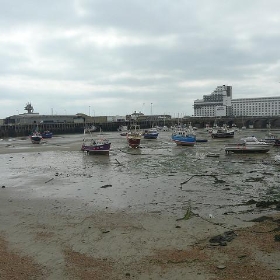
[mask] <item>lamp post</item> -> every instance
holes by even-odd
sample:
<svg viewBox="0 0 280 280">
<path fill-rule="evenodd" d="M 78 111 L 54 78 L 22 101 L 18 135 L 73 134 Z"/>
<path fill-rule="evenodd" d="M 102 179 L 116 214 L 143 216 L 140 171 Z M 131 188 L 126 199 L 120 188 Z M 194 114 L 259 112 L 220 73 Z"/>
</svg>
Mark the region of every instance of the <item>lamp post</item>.
<svg viewBox="0 0 280 280">
<path fill-rule="evenodd" d="M 89 117 L 91 114 L 90 109 L 90 105 L 89 108 Z"/>
</svg>

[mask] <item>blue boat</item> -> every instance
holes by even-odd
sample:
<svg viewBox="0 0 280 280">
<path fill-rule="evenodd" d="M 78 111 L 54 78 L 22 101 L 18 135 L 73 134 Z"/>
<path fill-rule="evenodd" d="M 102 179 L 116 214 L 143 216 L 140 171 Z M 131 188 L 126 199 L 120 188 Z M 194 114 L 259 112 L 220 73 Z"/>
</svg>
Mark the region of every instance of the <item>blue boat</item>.
<svg viewBox="0 0 280 280">
<path fill-rule="evenodd" d="M 44 131 L 42 134 L 41 132 L 42 138 L 52 138 L 53 134 L 52 132 L 48 131 Z"/>
<path fill-rule="evenodd" d="M 196 135 L 191 126 L 190 125 L 188 129 L 182 128 L 177 128 L 177 130 L 172 133 L 171 139 L 179 146 L 194 146 L 196 142 Z"/>
<path fill-rule="evenodd" d="M 157 138 L 159 134 L 157 130 L 152 128 L 151 129 L 145 130 L 143 134 L 144 139 L 157 139 Z"/>
</svg>

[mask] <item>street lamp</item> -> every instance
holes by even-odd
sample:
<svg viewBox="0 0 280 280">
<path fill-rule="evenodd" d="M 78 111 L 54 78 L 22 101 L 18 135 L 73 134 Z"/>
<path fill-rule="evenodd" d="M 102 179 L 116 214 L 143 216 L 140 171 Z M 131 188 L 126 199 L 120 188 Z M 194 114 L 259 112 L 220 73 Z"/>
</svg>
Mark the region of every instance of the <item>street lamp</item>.
<svg viewBox="0 0 280 280">
<path fill-rule="evenodd" d="M 152 107 L 153 103 L 151 103 L 151 116 L 152 114 Z"/>
</svg>

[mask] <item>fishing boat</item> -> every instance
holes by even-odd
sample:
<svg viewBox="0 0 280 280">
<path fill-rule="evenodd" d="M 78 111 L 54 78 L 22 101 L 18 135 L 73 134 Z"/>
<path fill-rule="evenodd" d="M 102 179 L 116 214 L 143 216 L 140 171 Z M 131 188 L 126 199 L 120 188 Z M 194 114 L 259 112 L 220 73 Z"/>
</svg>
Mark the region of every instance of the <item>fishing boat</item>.
<svg viewBox="0 0 280 280">
<path fill-rule="evenodd" d="M 81 150 L 88 153 L 95 154 L 109 154 L 110 149 L 111 145 L 111 142 L 102 136 L 101 132 L 99 136 L 95 138 L 90 133 L 90 137 L 84 137 L 82 145 Z"/>
<path fill-rule="evenodd" d="M 263 141 L 272 145 L 274 145 L 279 138 L 274 134 L 270 133 L 266 135 L 264 139 L 261 139 L 261 141 Z"/>
<path fill-rule="evenodd" d="M 275 134 L 271 133 L 270 128 L 271 128 L 270 121 L 268 125 L 268 130 L 267 134 L 266 134 L 264 139 L 261 140 L 275 146 L 280 146 L 280 138 Z"/>
<path fill-rule="evenodd" d="M 40 143 L 43 138 L 41 134 L 39 132 L 35 131 L 30 137 L 32 143 L 35 144 L 40 144 Z"/>
<path fill-rule="evenodd" d="M 196 142 L 196 135 L 191 126 L 190 124 L 189 128 L 185 128 L 177 127 L 177 128 L 172 134 L 171 139 L 179 146 L 194 146 Z"/>
<path fill-rule="evenodd" d="M 211 136 L 213 139 L 218 138 L 233 138 L 234 136 L 234 130 L 230 130 L 225 126 L 223 127 L 217 128 L 212 130 Z"/>
<path fill-rule="evenodd" d="M 143 134 L 144 139 L 157 139 L 157 138 L 159 134 L 157 130 L 158 129 L 152 128 L 151 129 L 145 130 Z"/>
<path fill-rule="evenodd" d="M 44 131 L 41 135 L 42 135 L 42 138 L 52 138 L 53 134 L 53 133 L 47 130 L 48 131 Z"/>
<path fill-rule="evenodd" d="M 140 130 L 140 126 L 138 125 L 133 125 L 130 127 L 130 131 L 127 134 L 127 139 L 128 145 L 132 148 L 138 148 L 140 145 L 142 134 Z"/>
<path fill-rule="evenodd" d="M 256 137 L 252 136 L 249 137 L 241 138 L 239 142 L 237 143 L 231 143 L 225 146 L 225 152 L 228 153 L 265 153 L 269 151 L 272 145 L 263 141 L 259 141 Z"/>
</svg>

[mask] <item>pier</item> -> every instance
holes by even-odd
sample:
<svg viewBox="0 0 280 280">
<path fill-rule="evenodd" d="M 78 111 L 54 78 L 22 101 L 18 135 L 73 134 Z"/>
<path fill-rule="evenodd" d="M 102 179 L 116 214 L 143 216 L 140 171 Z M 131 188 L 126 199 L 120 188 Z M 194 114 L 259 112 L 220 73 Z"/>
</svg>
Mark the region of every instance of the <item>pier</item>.
<svg viewBox="0 0 280 280">
<path fill-rule="evenodd" d="M 117 131 L 121 125 L 125 125 L 129 126 L 130 122 L 109 122 L 103 123 L 86 122 L 82 123 L 50 123 L 28 124 L 6 124 L 0 126 L 0 138 L 9 137 L 21 137 L 30 135 L 36 128 L 42 132 L 48 130 L 56 134 L 68 134 L 83 133 L 85 127 L 96 126 L 99 132 L 100 127 L 104 131 Z M 163 121 L 163 120 L 153 120 L 153 126 L 163 126 L 165 125 L 169 127 L 179 124 L 183 124 L 187 125 L 191 123 L 194 126 L 198 128 L 203 128 L 207 125 L 212 126 L 216 124 L 221 127 L 225 124 L 230 127 L 234 125 L 239 128 L 244 127 L 258 129 L 265 129 L 269 128 L 274 129 L 280 129 L 280 116 L 276 116 L 272 117 L 223 117 L 219 118 L 209 117 L 185 117 L 181 119 L 175 118 Z M 151 127 L 151 122 L 149 119 L 138 121 L 135 124 L 140 125 L 141 129 L 146 129 Z"/>
</svg>

